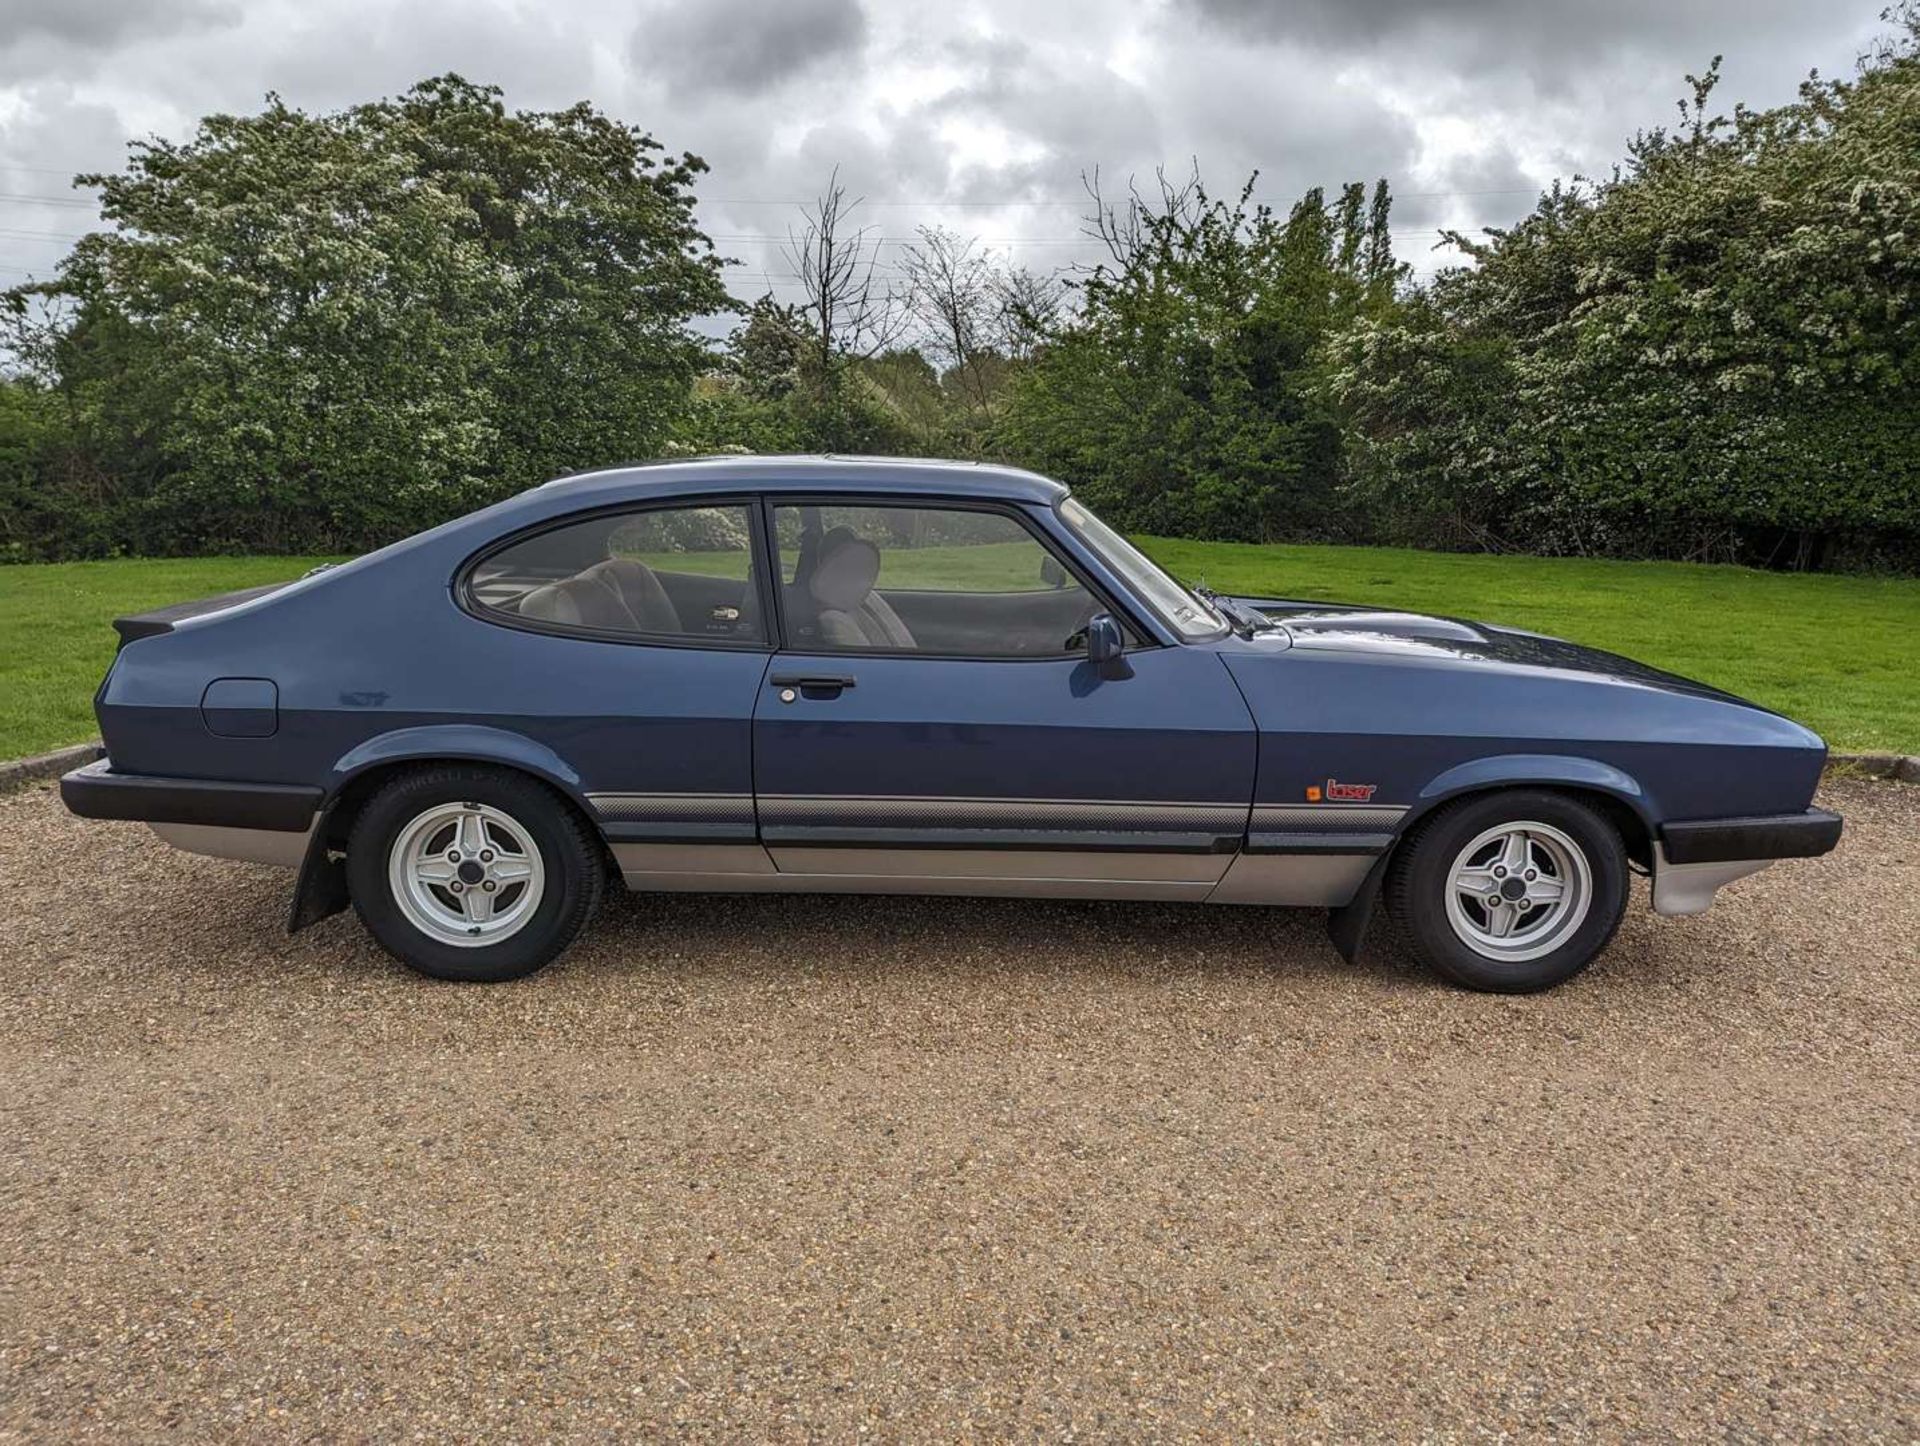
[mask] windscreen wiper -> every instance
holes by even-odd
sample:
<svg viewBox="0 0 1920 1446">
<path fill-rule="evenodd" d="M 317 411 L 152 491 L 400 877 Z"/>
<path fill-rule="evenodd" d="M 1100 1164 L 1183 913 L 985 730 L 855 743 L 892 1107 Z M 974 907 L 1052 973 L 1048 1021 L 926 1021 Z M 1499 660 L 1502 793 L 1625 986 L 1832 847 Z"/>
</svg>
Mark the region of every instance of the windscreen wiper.
<svg viewBox="0 0 1920 1446">
<path fill-rule="evenodd" d="M 1258 632 L 1272 630 L 1278 626 L 1268 617 L 1202 585 L 1196 585 L 1192 590 L 1221 613 L 1241 636 L 1249 638 Z"/>
</svg>

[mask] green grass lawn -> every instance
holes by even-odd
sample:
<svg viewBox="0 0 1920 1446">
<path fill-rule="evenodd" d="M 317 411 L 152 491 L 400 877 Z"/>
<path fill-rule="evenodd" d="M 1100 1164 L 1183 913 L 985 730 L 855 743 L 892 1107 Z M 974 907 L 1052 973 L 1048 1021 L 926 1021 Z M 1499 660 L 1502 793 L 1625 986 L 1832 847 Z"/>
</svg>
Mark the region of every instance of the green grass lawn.
<svg viewBox="0 0 1920 1446">
<path fill-rule="evenodd" d="M 1039 573 L 1044 554 L 1037 542 L 882 548 L 879 589 L 921 589 L 996 592 L 1039 590 L 1048 586 Z M 745 578 L 749 553 L 739 549 L 723 551 L 620 552 L 656 570 L 730 578 Z M 797 558 L 789 551 L 782 556 L 782 580 L 791 583 Z"/>
<path fill-rule="evenodd" d="M 282 557 L 219 557 L 200 559 L 147 559 L 63 564 L 0 566 L 0 759 L 20 757 L 98 736 L 91 699 L 115 651 L 117 637 L 110 624 L 113 617 L 265 583 L 295 578 L 323 559 Z"/>
<path fill-rule="evenodd" d="M 1142 546 L 1177 575 L 1230 592 L 1363 603 L 1503 622 L 1607 648 L 1753 698 L 1816 727 L 1837 749 L 1920 752 L 1920 670 L 1912 656 L 1920 628 L 1920 581 L 1761 573 L 1737 568 L 1456 555 L 1385 549 L 1217 544 L 1144 537 Z M 121 614 L 299 575 L 320 559 L 245 557 L 0 567 L 0 758 L 16 757 L 95 736 L 90 698 L 115 649 L 110 619 Z M 963 583 L 966 569 L 941 567 L 942 582 Z"/>
<path fill-rule="evenodd" d="M 1371 604 L 1514 625 L 1614 651 L 1752 699 L 1813 727 L 1837 750 L 1920 752 L 1920 667 L 1915 651 L 1920 632 L 1920 580 L 1773 573 L 1733 567 L 1432 553 L 1398 549 L 1223 544 L 1140 537 L 1138 544 L 1171 572 L 1225 592 Z"/>
</svg>

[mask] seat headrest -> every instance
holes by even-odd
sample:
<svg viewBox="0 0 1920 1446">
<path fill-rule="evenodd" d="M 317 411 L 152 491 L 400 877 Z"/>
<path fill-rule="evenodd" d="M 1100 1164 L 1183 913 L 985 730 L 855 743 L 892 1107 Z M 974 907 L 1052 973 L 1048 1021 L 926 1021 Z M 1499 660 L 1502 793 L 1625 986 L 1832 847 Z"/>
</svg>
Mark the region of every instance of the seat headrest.
<svg viewBox="0 0 1920 1446">
<path fill-rule="evenodd" d="M 820 609 L 845 612 L 856 611 L 871 593 L 879 575 L 880 553 L 876 546 L 844 528 L 835 528 L 821 539 L 819 556 L 808 582 L 809 593 Z"/>
</svg>

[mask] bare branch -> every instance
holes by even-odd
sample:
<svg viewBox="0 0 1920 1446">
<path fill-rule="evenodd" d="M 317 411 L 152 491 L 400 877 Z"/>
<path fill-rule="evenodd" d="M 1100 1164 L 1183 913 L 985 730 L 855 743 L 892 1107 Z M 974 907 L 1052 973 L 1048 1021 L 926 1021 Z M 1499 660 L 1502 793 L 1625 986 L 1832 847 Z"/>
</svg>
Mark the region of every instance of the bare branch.
<svg viewBox="0 0 1920 1446">
<path fill-rule="evenodd" d="M 997 345 L 1011 360 L 1029 361 L 1065 318 L 1071 288 L 1069 282 L 1057 273 L 1041 275 L 1023 267 L 1012 266 L 995 277 L 995 298 L 998 304 L 995 328 Z"/>
<path fill-rule="evenodd" d="M 1171 235 L 1192 228 L 1207 205 L 1197 160 L 1192 161 L 1188 176 L 1177 185 L 1169 179 L 1163 167 L 1155 167 L 1155 197 L 1146 196 L 1135 181 L 1130 180 L 1123 211 L 1108 204 L 1103 196 L 1098 169 L 1081 178 L 1093 204 L 1093 213 L 1084 220 L 1083 233 L 1102 242 L 1116 268 L 1124 272 L 1143 251 Z"/>
<path fill-rule="evenodd" d="M 921 243 L 906 250 L 907 303 L 927 334 L 927 343 L 969 404 L 975 411 L 986 411 L 991 386 L 981 363 L 992 342 L 991 332 L 996 310 L 996 280 L 990 262 L 975 250 L 976 242 L 937 227 L 920 227 Z"/>
<path fill-rule="evenodd" d="M 831 378 L 842 359 L 867 359 L 890 347 L 905 328 L 905 309 L 891 287 L 878 272 L 880 241 L 873 228 L 852 226 L 848 218 L 861 201 L 848 201 L 834 169 L 825 191 L 804 214 L 800 230 L 790 229 L 784 251 L 793 275 L 806 293 L 796 309 L 807 324 L 810 360 L 823 382 Z"/>
</svg>

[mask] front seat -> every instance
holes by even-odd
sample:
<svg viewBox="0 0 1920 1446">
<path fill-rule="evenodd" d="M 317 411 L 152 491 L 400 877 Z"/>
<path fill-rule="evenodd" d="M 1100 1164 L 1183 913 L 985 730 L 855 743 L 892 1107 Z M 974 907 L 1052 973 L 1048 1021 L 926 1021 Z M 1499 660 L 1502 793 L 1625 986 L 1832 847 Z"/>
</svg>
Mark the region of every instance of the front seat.
<svg viewBox="0 0 1920 1446">
<path fill-rule="evenodd" d="M 531 591 L 520 602 L 519 611 L 523 615 L 548 621 L 609 631 L 675 634 L 683 631 L 675 606 L 657 577 L 643 564 L 627 558 L 609 558 L 563 581 Z"/>
<path fill-rule="evenodd" d="M 834 528 L 821 539 L 817 560 L 806 585 L 814 605 L 819 638 L 842 648 L 914 649 L 918 643 L 890 605 L 873 590 L 881 567 L 878 547 L 844 528 Z"/>
</svg>

